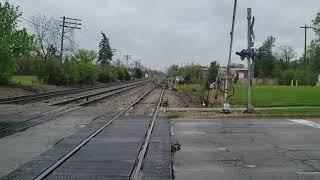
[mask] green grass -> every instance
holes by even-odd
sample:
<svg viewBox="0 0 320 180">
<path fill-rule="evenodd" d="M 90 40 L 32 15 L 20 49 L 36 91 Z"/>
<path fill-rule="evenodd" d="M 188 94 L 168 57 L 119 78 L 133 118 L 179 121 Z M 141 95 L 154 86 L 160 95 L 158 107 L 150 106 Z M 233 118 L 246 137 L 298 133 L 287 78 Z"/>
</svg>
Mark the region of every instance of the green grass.
<svg viewBox="0 0 320 180">
<path fill-rule="evenodd" d="M 300 86 L 301 87 L 279 86 L 253 86 L 253 102 L 255 107 L 272 107 L 301 106 L 320 106 L 320 87 Z M 247 102 L 247 86 L 235 86 L 235 93 L 231 99 L 231 104 L 245 106 Z"/>
<path fill-rule="evenodd" d="M 177 84 L 176 86 L 177 90 L 188 92 L 189 92 L 193 95 L 198 97 L 202 97 L 203 93 L 203 87 L 202 89 L 201 85 L 197 84 Z"/>
<path fill-rule="evenodd" d="M 15 75 L 17 76 L 13 76 L 10 80 L 11 83 L 16 84 L 27 86 L 33 85 L 42 84 L 42 83 L 38 78 L 37 76 L 25 75 Z"/>
<path fill-rule="evenodd" d="M 260 110 L 256 111 L 257 114 L 272 115 L 320 115 L 320 108 L 302 108 L 300 109 L 286 109 L 282 110 L 278 109 L 274 110 Z"/>
</svg>

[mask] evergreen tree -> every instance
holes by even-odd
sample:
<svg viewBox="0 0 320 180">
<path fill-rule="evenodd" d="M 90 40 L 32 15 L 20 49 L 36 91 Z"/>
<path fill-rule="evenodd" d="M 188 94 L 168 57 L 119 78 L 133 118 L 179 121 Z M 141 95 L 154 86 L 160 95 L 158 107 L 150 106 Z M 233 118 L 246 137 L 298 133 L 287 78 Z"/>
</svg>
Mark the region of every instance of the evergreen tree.
<svg viewBox="0 0 320 180">
<path fill-rule="evenodd" d="M 113 55 L 110 45 L 109 40 L 103 32 L 101 32 L 102 35 L 102 39 L 100 43 L 99 44 L 98 61 L 100 63 L 104 65 L 110 64 L 110 63 L 112 60 Z"/>
<path fill-rule="evenodd" d="M 273 78 L 278 76 L 279 72 L 277 68 L 280 65 L 277 65 L 276 57 L 275 57 L 273 52 L 272 49 L 276 41 L 276 40 L 274 37 L 270 36 L 265 40 L 263 44 L 259 49 L 260 52 L 262 52 L 260 56 L 256 58 L 255 57 L 254 68 L 254 73 L 255 77 L 262 78 Z"/>
</svg>

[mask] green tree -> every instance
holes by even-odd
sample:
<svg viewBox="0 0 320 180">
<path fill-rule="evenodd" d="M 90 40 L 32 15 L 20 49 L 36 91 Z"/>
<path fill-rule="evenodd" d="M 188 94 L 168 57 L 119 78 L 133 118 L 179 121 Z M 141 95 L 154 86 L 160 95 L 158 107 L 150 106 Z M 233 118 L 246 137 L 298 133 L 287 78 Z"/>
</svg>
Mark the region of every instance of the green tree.
<svg viewBox="0 0 320 180">
<path fill-rule="evenodd" d="M 143 73 L 141 69 L 139 68 L 135 68 L 134 71 L 134 77 L 137 78 L 142 78 L 143 77 Z"/>
<path fill-rule="evenodd" d="M 109 38 L 107 38 L 105 34 L 102 32 L 101 31 L 102 37 L 102 39 L 100 43 L 99 44 L 98 61 L 99 62 L 104 65 L 109 64 L 112 60 L 113 55 L 112 50 L 110 46 Z"/>
<path fill-rule="evenodd" d="M 183 76 L 186 78 L 184 78 L 186 82 L 192 82 L 197 83 L 202 82 L 202 67 L 200 65 L 196 65 L 192 64 L 191 65 L 187 65 L 179 68 L 178 73 L 178 74 Z"/>
<path fill-rule="evenodd" d="M 215 61 L 210 63 L 209 72 L 208 79 L 209 83 L 212 82 L 216 81 L 216 77 L 217 78 L 220 66 L 218 62 Z"/>
<path fill-rule="evenodd" d="M 317 37 L 319 41 L 320 35 L 320 11 L 318 14 L 317 12 L 316 18 L 312 21 L 314 26 L 314 30 L 317 36 Z"/>
<path fill-rule="evenodd" d="M 19 7 L 15 7 L 7 2 L 3 3 L 0 2 L 0 61 L 0 83 L 7 83 L 10 77 L 14 74 L 15 70 L 15 58 L 21 57 L 23 55 L 27 54 L 31 51 L 33 44 L 33 36 L 30 36 L 24 28 L 21 30 L 17 30 L 17 19 L 23 14 L 19 11 Z"/>
<path fill-rule="evenodd" d="M 168 68 L 167 73 L 167 74 L 171 76 L 175 76 L 176 75 L 179 68 L 179 66 L 177 65 L 172 65 Z"/>
<path fill-rule="evenodd" d="M 316 38 L 313 40 L 312 41 L 307 54 L 309 55 L 308 58 L 310 59 L 310 63 L 309 65 L 311 70 L 315 73 L 320 73 L 320 12 L 318 12 L 316 17 L 313 21 L 314 29 L 315 35 L 316 33 Z"/>
<path fill-rule="evenodd" d="M 254 71 L 255 77 L 264 78 L 269 78 L 276 77 L 278 71 L 276 70 L 277 64 L 276 58 L 273 53 L 272 50 L 273 47 L 276 40 L 274 37 L 270 36 L 265 40 L 263 44 L 259 49 L 259 50 L 261 53 L 261 55 L 260 56 L 255 58 L 254 65 Z"/>
<path fill-rule="evenodd" d="M 97 58 L 97 53 L 93 50 L 79 49 L 74 56 L 74 59 L 79 62 L 93 63 Z"/>
</svg>

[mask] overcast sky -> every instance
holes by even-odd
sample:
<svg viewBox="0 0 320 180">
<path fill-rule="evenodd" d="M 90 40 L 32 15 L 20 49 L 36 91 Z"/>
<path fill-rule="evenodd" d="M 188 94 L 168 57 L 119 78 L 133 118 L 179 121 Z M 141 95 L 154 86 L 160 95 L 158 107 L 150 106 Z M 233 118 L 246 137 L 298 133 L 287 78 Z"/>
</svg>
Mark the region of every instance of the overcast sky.
<svg viewBox="0 0 320 180">
<path fill-rule="evenodd" d="M 126 54 L 132 54 L 134 59 L 141 59 L 143 63 L 150 67 L 163 70 L 171 64 L 196 63 L 207 65 L 211 61 L 216 60 L 223 64 L 227 63 L 233 5 L 234 0 L 8 0 L 14 4 L 20 6 L 25 18 L 42 14 L 58 18 L 64 15 L 68 17 L 78 18 L 83 20 L 82 30 L 75 31 L 75 41 L 83 48 L 97 50 L 97 46 L 101 38 L 101 30 L 110 37 L 112 48 L 118 49 L 118 56 Z M 277 37 L 277 45 L 289 45 L 294 47 L 300 55 L 303 51 L 304 33 L 299 27 L 305 24 L 311 25 L 311 21 L 320 10 L 320 0 L 238 0 L 238 8 L 235 31 L 235 43 L 234 50 L 239 50 L 246 47 L 246 9 L 249 7 L 253 8 L 253 13 L 256 18 L 255 34 L 257 47 L 270 35 Z M 242 62 L 235 55 L 232 62 Z M 310 30 L 309 39 L 313 38 L 313 34 Z"/>
</svg>

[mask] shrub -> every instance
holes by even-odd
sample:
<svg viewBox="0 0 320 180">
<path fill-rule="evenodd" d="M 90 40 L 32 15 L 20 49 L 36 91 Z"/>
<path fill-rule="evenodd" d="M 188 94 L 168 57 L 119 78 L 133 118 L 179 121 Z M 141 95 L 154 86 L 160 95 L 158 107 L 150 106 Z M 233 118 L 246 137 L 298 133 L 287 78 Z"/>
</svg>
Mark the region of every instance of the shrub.
<svg viewBox="0 0 320 180">
<path fill-rule="evenodd" d="M 310 71 L 306 69 L 289 69 L 284 71 L 283 71 L 279 80 L 280 84 L 285 85 L 290 85 L 292 80 L 298 80 L 298 84 L 301 85 L 315 85 L 316 81 L 316 75 Z"/>
<path fill-rule="evenodd" d="M 17 71 L 16 74 L 19 75 L 26 75 L 24 74 L 31 75 L 37 75 L 39 70 L 41 67 L 42 61 L 39 57 L 35 57 L 27 56 L 28 57 L 24 57 L 16 59 L 16 67 Z"/>
<path fill-rule="evenodd" d="M 98 74 L 97 72 L 98 70 L 96 66 L 90 63 L 86 62 L 79 62 L 78 65 L 78 69 L 80 77 L 79 82 L 79 83 L 88 84 L 92 84 L 97 81 Z"/>
<path fill-rule="evenodd" d="M 98 80 L 99 82 L 103 83 L 107 83 L 113 81 L 115 81 L 117 79 L 116 75 L 113 71 L 112 69 L 107 67 L 108 68 L 102 68 L 99 73 Z"/>
<path fill-rule="evenodd" d="M 291 69 L 287 70 L 286 70 L 282 72 L 279 80 L 279 83 L 283 85 L 290 85 L 292 80 L 294 79 L 295 75 L 295 70 Z"/>
<path fill-rule="evenodd" d="M 119 67 L 115 67 L 115 71 L 117 76 L 117 79 L 123 81 L 130 80 L 130 75 L 126 68 L 122 66 L 117 66 Z"/>
<path fill-rule="evenodd" d="M 134 71 L 134 76 L 135 78 L 139 78 L 139 79 L 143 77 L 143 73 L 141 69 L 137 68 L 135 68 Z"/>
<path fill-rule="evenodd" d="M 315 85 L 316 81 L 316 75 L 312 72 L 308 70 L 297 70 L 295 74 L 294 80 L 298 80 L 298 84 L 301 85 L 313 85 L 311 86 Z"/>
<path fill-rule="evenodd" d="M 78 67 L 78 63 L 73 61 L 69 62 L 67 62 L 64 67 L 67 79 L 68 84 L 78 84 L 80 80 L 80 75 Z"/>
<path fill-rule="evenodd" d="M 44 62 L 42 63 L 41 68 L 38 75 L 43 81 L 49 84 L 58 85 L 64 85 L 68 83 L 68 78 L 62 66 L 58 60 L 49 60 L 51 61 Z"/>
</svg>

